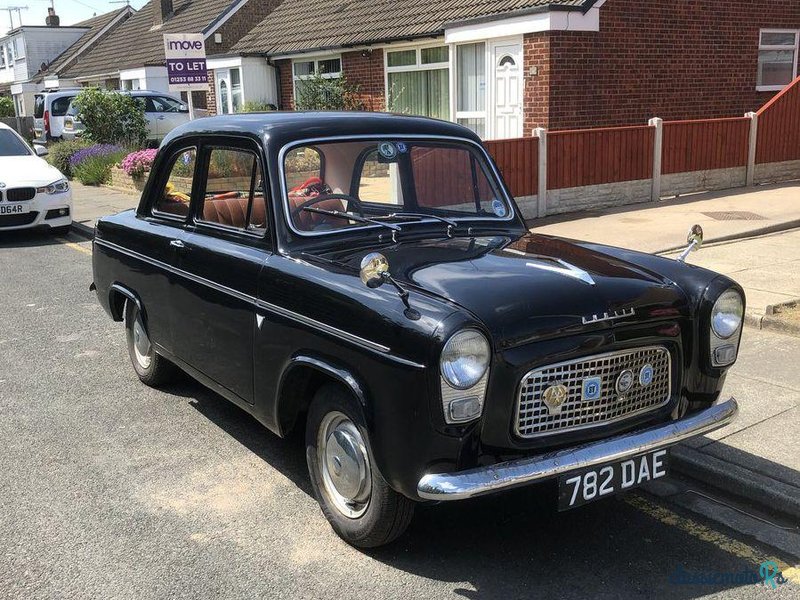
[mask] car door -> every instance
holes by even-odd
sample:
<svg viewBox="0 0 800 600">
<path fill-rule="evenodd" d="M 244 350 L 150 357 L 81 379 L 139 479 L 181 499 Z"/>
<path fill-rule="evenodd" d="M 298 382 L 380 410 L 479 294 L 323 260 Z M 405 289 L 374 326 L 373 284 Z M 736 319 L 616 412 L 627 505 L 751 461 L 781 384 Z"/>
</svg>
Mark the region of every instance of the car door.
<svg viewBox="0 0 800 600">
<path fill-rule="evenodd" d="M 145 202 L 138 228 L 125 238 L 125 248 L 148 265 L 146 269 L 132 269 L 132 280 L 122 282 L 139 296 L 145 310 L 148 332 L 155 343 L 168 354 L 174 354 L 174 335 L 173 326 L 176 308 L 173 297 L 174 288 L 183 281 L 178 272 L 179 251 L 184 245 L 190 213 L 189 208 L 195 180 L 194 174 L 198 149 L 194 141 L 188 140 L 165 150 L 165 162 L 159 165 L 157 177 Z"/>
<path fill-rule="evenodd" d="M 144 101 L 145 112 L 145 116 L 148 131 L 147 136 L 149 140 L 160 141 L 164 135 L 160 133 L 160 115 L 154 102 L 152 97 L 146 96 L 140 99 Z"/>
<path fill-rule="evenodd" d="M 188 109 L 181 101 L 166 96 L 154 98 L 154 103 L 160 112 L 157 117 L 159 124 L 159 134 L 162 137 L 177 127 L 189 121 L 189 114 Z"/>
<path fill-rule="evenodd" d="M 179 358 L 221 387 L 248 404 L 253 402 L 253 343 L 256 327 L 256 304 L 259 273 L 270 256 L 267 221 L 267 208 L 264 194 L 263 161 L 258 145 L 253 141 L 236 138 L 222 139 L 204 144 L 201 150 L 201 191 L 193 204 L 192 212 L 193 226 L 180 253 L 180 268 L 186 279 L 177 289 L 174 298 L 180 314 L 174 325 L 175 348 Z"/>
</svg>

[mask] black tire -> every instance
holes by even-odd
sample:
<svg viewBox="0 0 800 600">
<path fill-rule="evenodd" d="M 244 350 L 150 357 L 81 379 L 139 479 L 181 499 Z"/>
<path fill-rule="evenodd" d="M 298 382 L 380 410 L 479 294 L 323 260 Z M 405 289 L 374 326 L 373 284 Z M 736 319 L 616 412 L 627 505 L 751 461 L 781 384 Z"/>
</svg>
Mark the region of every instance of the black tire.
<svg viewBox="0 0 800 600">
<path fill-rule="evenodd" d="M 141 381 L 145 384 L 152 387 L 159 387 L 174 380 L 178 370 L 174 365 L 156 352 L 154 347 L 147 341 L 147 351 L 137 352 L 134 329 L 138 320 L 140 331 L 147 335 L 137 304 L 128 300 L 125 307 L 125 322 L 127 345 L 129 354 L 134 370 Z M 148 359 L 143 361 L 142 357 Z"/>
<path fill-rule="evenodd" d="M 326 385 L 319 390 L 311 403 L 306 424 L 306 455 L 310 477 L 315 496 L 325 516 L 337 534 L 347 543 L 359 548 L 371 548 L 388 544 L 404 533 L 413 517 L 415 503 L 392 489 L 377 470 L 363 416 L 359 406 L 352 396 L 338 385 Z M 369 480 L 371 484 L 371 491 L 362 515 L 352 517 L 345 515 L 336 505 L 323 481 L 319 447 L 320 427 L 333 414 L 343 415 L 353 423 L 360 434 L 369 460 Z"/>
</svg>

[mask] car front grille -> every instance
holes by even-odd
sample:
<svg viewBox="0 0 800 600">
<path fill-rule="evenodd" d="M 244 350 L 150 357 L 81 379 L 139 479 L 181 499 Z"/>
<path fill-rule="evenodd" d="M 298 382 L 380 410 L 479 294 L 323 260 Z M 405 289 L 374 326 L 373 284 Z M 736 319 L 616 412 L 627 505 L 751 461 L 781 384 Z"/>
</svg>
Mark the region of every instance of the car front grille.
<svg viewBox="0 0 800 600">
<path fill-rule="evenodd" d="M 664 346 L 652 346 L 591 356 L 543 367 L 530 371 L 523 377 L 519 391 L 514 433 L 523 438 L 532 438 L 599 426 L 654 410 L 669 402 L 671 390 L 671 356 Z M 549 407 L 545 401 L 545 391 L 551 387 L 562 395 L 548 393 Z M 618 387 L 618 381 L 624 372 L 623 384 Z M 625 391 L 625 378 L 631 387 Z M 652 375 L 650 383 L 646 383 L 650 371 Z"/>
<path fill-rule="evenodd" d="M 6 189 L 6 199 L 9 201 L 27 201 L 33 199 L 36 194 L 36 188 L 30 187 L 23 187 L 19 188 Z"/>
<path fill-rule="evenodd" d="M 0 228 L 22 226 L 27 225 L 35 221 L 39 213 L 37 212 L 29 212 L 25 213 L 8 215 L 0 215 Z"/>
</svg>

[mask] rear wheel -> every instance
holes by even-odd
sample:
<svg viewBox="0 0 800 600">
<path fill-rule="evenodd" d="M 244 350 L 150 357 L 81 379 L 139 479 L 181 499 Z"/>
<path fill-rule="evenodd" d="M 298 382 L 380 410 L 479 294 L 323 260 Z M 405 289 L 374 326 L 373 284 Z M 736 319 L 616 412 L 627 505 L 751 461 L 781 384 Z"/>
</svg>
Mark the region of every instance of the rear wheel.
<svg viewBox="0 0 800 600">
<path fill-rule="evenodd" d="M 359 547 L 377 547 L 393 541 L 405 531 L 413 518 L 414 503 L 390 488 L 375 466 L 367 432 L 361 412 L 355 400 L 339 386 L 331 385 L 320 388 L 310 407 L 306 429 L 306 454 L 310 476 L 316 497 L 325 516 L 338 535 L 351 545 Z"/>
<path fill-rule="evenodd" d="M 142 382 L 149 386 L 156 387 L 167 383 L 174 379 L 177 371 L 175 366 L 155 351 L 144 323 L 142 315 L 136 303 L 128 299 L 125 310 L 125 321 L 127 344 L 130 358 L 137 375 Z"/>
</svg>

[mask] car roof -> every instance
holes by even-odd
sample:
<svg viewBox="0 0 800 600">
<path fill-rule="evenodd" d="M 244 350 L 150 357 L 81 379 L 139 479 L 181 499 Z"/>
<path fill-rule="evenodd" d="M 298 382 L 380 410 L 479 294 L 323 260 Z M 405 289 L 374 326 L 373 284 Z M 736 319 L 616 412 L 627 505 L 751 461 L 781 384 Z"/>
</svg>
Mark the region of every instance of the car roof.
<svg viewBox="0 0 800 600">
<path fill-rule="evenodd" d="M 215 134 L 248 134 L 264 140 L 271 146 L 280 147 L 296 141 L 333 137 L 366 136 L 429 136 L 462 138 L 481 144 L 479 136 L 469 129 L 455 123 L 424 117 L 402 115 L 390 113 L 349 111 L 345 112 L 323 111 L 317 112 L 283 111 L 258 113 L 243 113 L 198 119 L 179 126 L 167 135 L 162 145 L 167 144 L 180 137 Z"/>
</svg>

